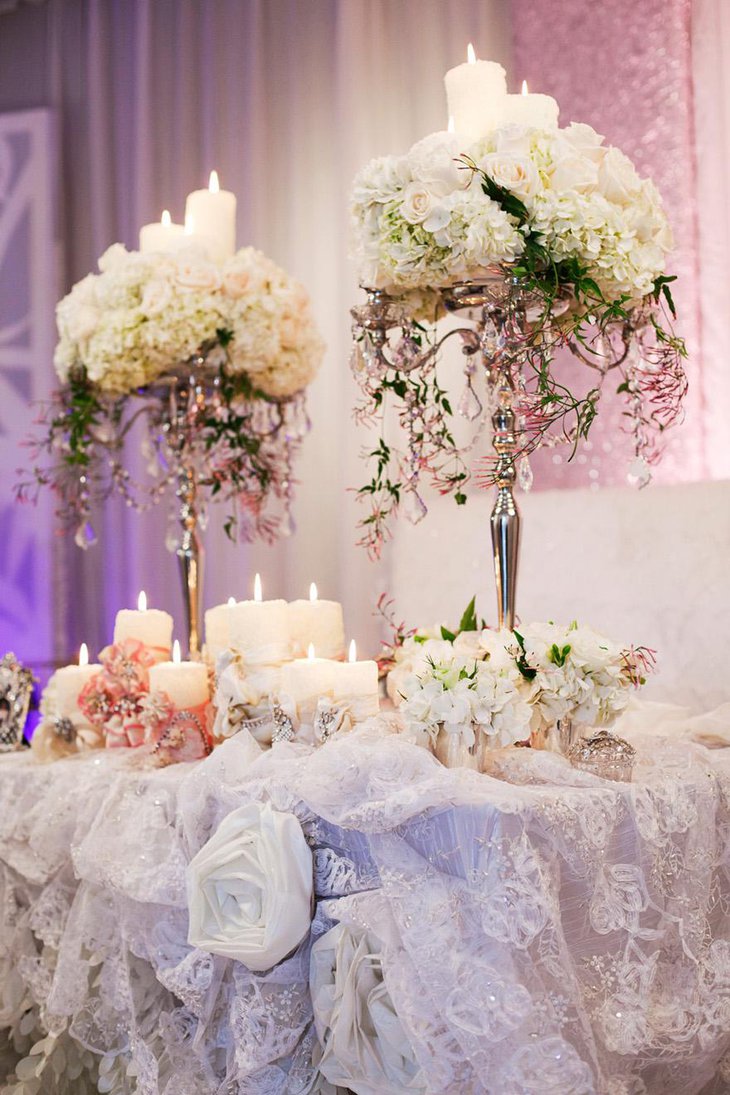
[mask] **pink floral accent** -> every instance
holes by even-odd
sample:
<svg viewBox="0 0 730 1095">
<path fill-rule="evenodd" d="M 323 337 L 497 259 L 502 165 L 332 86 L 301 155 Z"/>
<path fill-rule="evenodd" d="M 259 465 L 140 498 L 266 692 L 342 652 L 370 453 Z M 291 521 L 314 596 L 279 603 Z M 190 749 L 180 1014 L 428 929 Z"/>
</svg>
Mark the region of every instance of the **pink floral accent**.
<svg viewBox="0 0 730 1095">
<path fill-rule="evenodd" d="M 99 656 L 104 675 L 115 682 L 123 694 L 135 694 L 149 691 L 149 668 L 156 663 L 157 659 L 155 655 L 147 646 L 135 639 L 127 639 L 122 642 L 105 647 Z"/>
<path fill-rule="evenodd" d="M 143 716 L 148 732 L 148 741 L 155 743 L 153 753 L 155 759 L 162 767 L 173 763 L 202 759 L 211 752 L 210 718 L 211 704 L 203 704 L 191 709 L 177 710 L 164 692 L 148 695 L 144 705 Z"/>
</svg>

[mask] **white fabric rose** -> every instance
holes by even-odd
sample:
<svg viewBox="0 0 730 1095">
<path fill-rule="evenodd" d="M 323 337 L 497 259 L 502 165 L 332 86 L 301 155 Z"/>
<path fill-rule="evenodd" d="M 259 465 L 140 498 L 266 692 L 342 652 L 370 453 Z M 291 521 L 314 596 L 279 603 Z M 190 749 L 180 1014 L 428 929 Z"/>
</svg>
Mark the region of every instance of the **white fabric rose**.
<svg viewBox="0 0 730 1095">
<path fill-rule="evenodd" d="M 338 924 L 315 943 L 311 952 L 310 985 L 316 1029 L 322 1049 L 319 1071 L 332 1084 L 349 1088 L 359 1095 L 399 1095 L 406 1092 L 425 1092 L 426 1083 L 384 981 L 381 944 L 371 933 L 354 930 L 343 924 Z"/>
<path fill-rule="evenodd" d="M 309 931 L 313 893 L 313 869 L 312 856 L 299 823 L 293 815 L 275 811 L 269 803 L 252 802 L 234 811 L 223 820 L 215 833 L 191 861 L 187 870 L 187 888 L 189 911 L 189 942 L 200 949 L 238 960 L 254 971 L 266 970 L 277 964 L 295 949 Z"/>
</svg>

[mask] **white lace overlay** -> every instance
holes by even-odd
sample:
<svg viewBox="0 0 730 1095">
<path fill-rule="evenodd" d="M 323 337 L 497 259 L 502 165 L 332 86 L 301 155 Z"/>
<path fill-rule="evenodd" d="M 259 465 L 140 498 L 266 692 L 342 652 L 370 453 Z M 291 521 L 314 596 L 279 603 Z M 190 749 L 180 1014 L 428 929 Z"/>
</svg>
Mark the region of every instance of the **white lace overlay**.
<svg viewBox="0 0 730 1095">
<path fill-rule="evenodd" d="M 145 771 L 124 750 L 80 756 L 42 766 L 17 753 L 0 758 L 0 1091 L 5 1095 L 81 1095 L 97 1091 L 146 1095 L 300 1095 L 333 1092 L 312 1062 L 320 1059 L 309 987 L 311 945 L 339 922 L 358 938 L 365 932 L 378 939 L 378 992 L 394 1009 L 412 1053 L 412 1073 L 431 1095 L 695 1095 L 721 1095 L 730 1089 L 730 748 L 707 749 L 697 741 L 730 745 L 730 711 L 698 721 L 677 710 L 646 705 L 627 714 L 621 727 L 640 751 L 633 784 L 610 784 L 571 767 L 560 757 L 517 748 L 494 755 L 493 776 L 442 768 L 430 754 L 392 734 L 380 719 L 318 749 L 290 742 L 263 753 L 247 734 L 231 738 L 203 762 Z M 264 974 L 188 945 L 185 867 L 228 814 L 253 799 L 296 814 L 312 851 L 318 904 L 310 936 L 281 964 Z"/>
</svg>

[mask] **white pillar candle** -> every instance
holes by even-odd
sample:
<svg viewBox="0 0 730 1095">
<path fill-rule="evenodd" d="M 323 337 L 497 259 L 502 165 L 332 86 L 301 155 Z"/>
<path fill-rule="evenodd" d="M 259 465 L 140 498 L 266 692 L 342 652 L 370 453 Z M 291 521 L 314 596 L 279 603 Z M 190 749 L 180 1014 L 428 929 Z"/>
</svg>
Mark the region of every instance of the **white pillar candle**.
<svg viewBox="0 0 730 1095">
<path fill-rule="evenodd" d="M 179 661 L 179 645 L 176 640 L 172 661 L 161 662 L 151 667 L 149 673 L 149 684 L 150 692 L 162 691 L 167 695 L 177 710 L 189 710 L 210 701 L 208 668 L 203 662 Z"/>
<path fill-rule="evenodd" d="M 263 601 L 260 578 L 257 573 L 253 600 L 240 601 L 231 607 L 229 617 L 230 647 L 243 655 L 244 661 L 259 665 L 277 665 L 290 657 L 289 619 L 287 602 L 280 599 Z"/>
<path fill-rule="evenodd" d="M 376 715 L 379 710 L 379 680 L 377 663 L 373 660 L 357 660 L 355 643 L 353 639 L 350 645 L 349 657 L 347 661 L 333 663 L 333 697 L 336 702 L 347 703 L 354 719 L 358 720 Z"/>
<path fill-rule="evenodd" d="M 60 717 L 69 717 L 80 714 L 78 703 L 78 697 L 90 678 L 102 670 L 101 664 L 89 664 L 86 644 L 82 644 L 79 657 L 79 664 L 60 668 L 54 675 L 53 680 L 56 700 L 55 707 L 55 714 Z"/>
<path fill-rule="evenodd" d="M 446 89 L 449 116 L 453 121 L 454 131 L 471 143 L 485 137 L 502 123 L 504 106 L 507 95 L 505 70 L 500 64 L 476 59 L 471 43 L 468 50 L 468 61 L 453 68 L 447 72 L 444 79 Z"/>
<path fill-rule="evenodd" d="M 548 95 L 528 93 L 526 81 L 523 81 L 521 94 L 513 94 L 507 95 L 504 108 L 503 124 L 514 124 L 541 129 L 557 129 L 559 117 L 559 107 L 557 101 Z"/>
<path fill-rule="evenodd" d="M 206 655 L 214 664 L 218 656 L 230 647 L 230 610 L 236 603 L 235 598 L 231 597 L 227 603 L 215 606 L 205 612 L 205 641 Z"/>
<path fill-rule="evenodd" d="M 223 262 L 234 254 L 236 247 L 236 197 L 232 192 L 220 190 L 217 172 L 211 171 L 208 189 L 194 191 L 188 195 L 186 202 L 185 219 L 185 232 L 195 240 L 200 239 L 208 248 L 212 261 Z"/>
<path fill-rule="evenodd" d="M 135 639 L 151 649 L 153 654 L 162 659 L 170 652 L 172 640 L 173 620 L 169 613 L 161 610 L 148 609 L 145 595 L 143 590 L 138 597 L 138 610 L 121 610 L 117 613 L 114 630 L 114 643 L 120 643 L 127 639 Z"/>
<path fill-rule="evenodd" d="M 177 250 L 187 242 L 185 238 L 183 225 L 173 223 L 168 210 L 164 210 L 160 222 L 145 225 L 140 229 L 139 240 L 139 252 L 168 252 Z"/>
<path fill-rule="evenodd" d="M 332 695 L 335 667 L 339 664 L 332 660 L 315 656 L 315 648 L 310 644 L 308 657 L 292 661 L 282 667 L 280 681 L 281 694 L 295 703 L 300 720 L 309 721 L 313 718 L 319 697 Z"/>
<path fill-rule="evenodd" d="M 292 653 L 296 658 L 305 655 L 311 642 L 320 656 L 324 658 L 338 658 L 343 656 L 345 646 L 343 612 L 340 602 L 318 599 L 317 586 L 313 582 L 310 587 L 310 596 L 308 600 L 300 599 L 288 603 L 288 619 Z"/>
</svg>

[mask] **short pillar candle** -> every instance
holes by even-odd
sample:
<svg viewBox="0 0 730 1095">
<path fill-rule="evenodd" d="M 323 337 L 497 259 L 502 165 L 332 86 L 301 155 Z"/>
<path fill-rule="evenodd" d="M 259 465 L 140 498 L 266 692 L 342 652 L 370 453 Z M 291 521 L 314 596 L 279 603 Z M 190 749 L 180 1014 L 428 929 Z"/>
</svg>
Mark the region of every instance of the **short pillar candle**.
<svg viewBox="0 0 730 1095">
<path fill-rule="evenodd" d="M 179 645 L 176 640 L 172 661 L 161 662 L 151 667 L 149 673 L 149 682 L 150 692 L 164 692 L 177 710 L 191 710 L 207 703 L 210 699 L 208 669 L 203 662 L 183 661 L 179 659 Z"/>
<path fill-rule="evenodd" d="M 172 640 L 173 620 L 170 614 L 161 610 L 147 608 L 146 596 L 143 590 L 138 597 L 138 610 L 121 610 L 117 613 L 114 630 L 114 643 L 118 644 L 128 639 L 134 639 L 144 644 L 161 660 L 169 656 Z"/>
<path fill-rule="evenodd" d="M 316 584 L 312 583 L 310 587 L 310 598 L 292 601 L 288 605 L 288 621 L 292 652 L 295 657 L 304 657 L 311 642 L 321 658 L 339 658 L 343 656 L 345 647 L 343 614 L 342 605 L 336 601 L 319 599 Z"/>
</svg>

